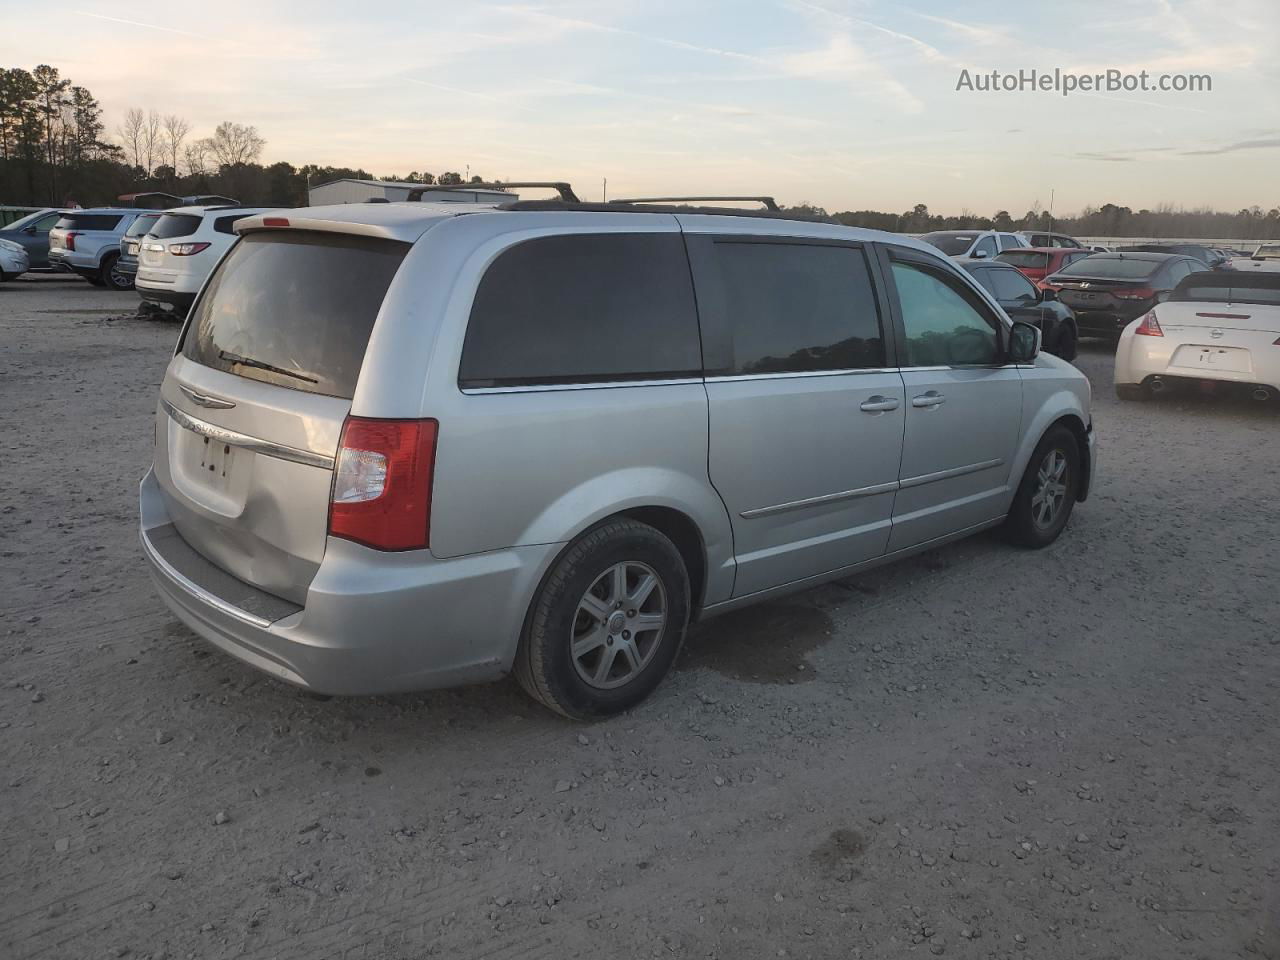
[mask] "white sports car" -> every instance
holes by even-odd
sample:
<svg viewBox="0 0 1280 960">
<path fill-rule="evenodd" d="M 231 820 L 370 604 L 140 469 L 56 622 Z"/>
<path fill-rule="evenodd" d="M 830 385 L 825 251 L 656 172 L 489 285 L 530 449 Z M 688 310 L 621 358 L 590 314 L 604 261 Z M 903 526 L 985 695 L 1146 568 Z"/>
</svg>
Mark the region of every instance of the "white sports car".
<svg viewBox="0 0 1280 960">
<path fill-rule="evenodd" d="M 1120 399 L 1139 400 L 1182 384 L 1213 384 L 1209 389 L 1233 390 L 1266 401 L 1280 394 L 1280 272 L 1215 271 L 1194 273 L 1180 281 L 1168 298 L 1125 327 L 1119 342 L 1115 362 L 1115 390 Z"/>
</svg>

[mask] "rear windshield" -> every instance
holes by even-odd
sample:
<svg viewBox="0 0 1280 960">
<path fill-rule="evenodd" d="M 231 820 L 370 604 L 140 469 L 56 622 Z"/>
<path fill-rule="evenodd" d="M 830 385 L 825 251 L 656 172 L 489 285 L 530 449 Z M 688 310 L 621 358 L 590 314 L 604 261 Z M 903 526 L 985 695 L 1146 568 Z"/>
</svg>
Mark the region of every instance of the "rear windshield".
<svg viewBox="0 0 1280 960">
<path fill-rule="evenodd" d="M 1077 261 L 1059 271 L 1057 276 L 1109 279 L 1141 279 L 1149 277 L 1161 267 L 1164 261 L 1128 258 L 1111 258 L 1094 256 Z"/>
<path fill-rule="evenodd" d="M 1280 274 L 1264 274 L 1260 273 L 1240 274 L 1230 271 L 1223 274 L 1213 273 L 1196 273 L 1181 281 L 1170 295 L 1170 300 L 1218 303 L 1243 303 L 1280 305 Z"/>
<path fill-rule="evenodd" d="M 193 309 L 182 354 L 200 364 L 241 376 L 302 391 L 351 399 L 374 322 L 390 284 L 410 246 L 396 241 L 337 234 L 269 231 L 251 233 L 238 242 L 217 269 Z"/>
<path fill-rule="evenodd" d="M 954 256 L 965 253 L 972 245 L 977 235 L 973 233 L 952 233 L 938 232 L 923 235 L 920 239 L 934 246 L 947 255 Z"/>
<path fill-rule="evenodd" d="M 151 235 L 157 239 L 166 239 L 189 236 L 198 230 L 202 222 L 202 217 L 198 215 L 186 214 L 163 214 L 150 230 Z"/>
<path fill-rule="evenodd" d="M 1280 244 L 1260 245 L 1253 255 L 1254 258 L 1261 259 L 1275 259 L 1280 258 Z"/>
<path fill-rule="evenodd" d="M 999 253 L 996 259 L 1019 268 L 1047 268 L 1049 261 L 1049 254 L 1041 253 L 1017 251 Z"/>
<path fill-rule="evenodd" d="M 122 216 L 111 214 L 64 214 L 55 225 L 55 229 L 82 231 L 91 231 L 95 230 L 108 231 L 115 230 Z"/>
<path fill-rule="evenodd" d="M 125 237 L 138 237 L 147 233 L 156 223 L 159 218 L 158 214 L 151 216 L 138 216 L 125 232 Z"/>
</svg>

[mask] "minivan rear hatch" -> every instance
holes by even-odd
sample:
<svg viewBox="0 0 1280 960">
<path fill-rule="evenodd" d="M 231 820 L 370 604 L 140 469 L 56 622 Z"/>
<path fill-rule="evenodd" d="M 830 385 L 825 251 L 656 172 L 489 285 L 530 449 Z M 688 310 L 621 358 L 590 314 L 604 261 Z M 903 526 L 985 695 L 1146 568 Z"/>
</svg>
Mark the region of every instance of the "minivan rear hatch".
<svg viewBox="0 0 1280 960">
<path fill-rule="evenodd" d="M 175 528 L 188 545 L 230 574 L 265 591 L 301 604 L 325 549 L 333 462 L 373 326 L 388 288 L 410 246 L 404 242 L 355 235 L 271 229 L 245 235 L 223 259 L 193 307 L 178 350 L 165 376 L 158 413 L 155 473 Z"/>
</svg>

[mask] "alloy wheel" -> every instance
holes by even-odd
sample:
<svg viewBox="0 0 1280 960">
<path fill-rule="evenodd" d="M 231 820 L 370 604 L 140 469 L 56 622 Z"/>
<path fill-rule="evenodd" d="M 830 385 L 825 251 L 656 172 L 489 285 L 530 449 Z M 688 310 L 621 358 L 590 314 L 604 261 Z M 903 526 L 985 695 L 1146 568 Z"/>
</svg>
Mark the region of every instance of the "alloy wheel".
<svg viewBox="0 0 1280 960">
<path fill-rule="evenodd" d="M 1068 473 L 1068 461 L 1065 454 L 1055 447 L 1047 453 L 1038 470 L 1035 491 L 1031 501 L 1032 516 L 1037 527 L 1041 529 L 1049 529 L 1059 515 L 1066 500 Z"/>
<path fill-rule="evenodd" d="M 580 600 L 571 626 L 571 660 L 578 675 L 586 684 L 599 689 L 612 689 L 626 684 L 644 669 L 661 645 L 668 618 L 668 603 L 665 589 L 654 568 L 637 561 L 623 561 L 609 567 L 596 578 Z"/>
</svg>

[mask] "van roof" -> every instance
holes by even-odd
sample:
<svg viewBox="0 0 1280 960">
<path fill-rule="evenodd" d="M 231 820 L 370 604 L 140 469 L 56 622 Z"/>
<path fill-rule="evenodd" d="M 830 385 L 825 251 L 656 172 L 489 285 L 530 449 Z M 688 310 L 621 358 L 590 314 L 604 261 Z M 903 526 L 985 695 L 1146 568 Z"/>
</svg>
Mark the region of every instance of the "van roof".
<svg viewBox="0 0 1280 960">
<path fill-rule="evenodd" d="M 600 204 L 568 204 L 555 201 L 528 201 L 502 205 L 443 202 L 400 202 L 365 204 L 353 203 L 268 211 L 238 220 L 232 228 L 240 234 L 275 228 L 285 228 L 364 235 L 413 243 L 440 221 L 466 216 L 496 216 L 523 218 L 544 214 L 575 218 L 575 222 L 588 223 L 604 214 L 616 225 L 619 219 L 640 216 L 680 217 L 688 227 L 705 225 L 706 220 L 719 221 L 741 234 L 745 220 L 757 219 L 761 233 L 771 232 L 769 225 L 792 225 L 777 232 L 795 236 L 797 229 L 813 228 L 814 235 L 846 238 L 866 242 L 890 243 L 917 249 L 946 260 L 933 245 L 906 235 L 846 226 L 830 221 L 781 216 L 771 212 L 739 211 L 728 209 L 688 207 L 674 208 Z"/>
</svg>

